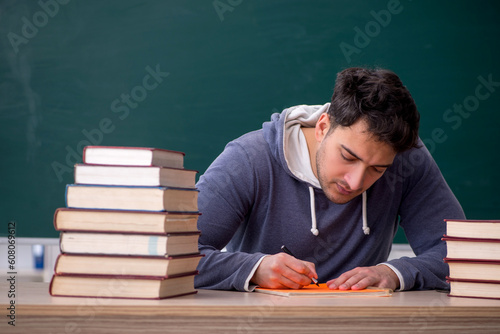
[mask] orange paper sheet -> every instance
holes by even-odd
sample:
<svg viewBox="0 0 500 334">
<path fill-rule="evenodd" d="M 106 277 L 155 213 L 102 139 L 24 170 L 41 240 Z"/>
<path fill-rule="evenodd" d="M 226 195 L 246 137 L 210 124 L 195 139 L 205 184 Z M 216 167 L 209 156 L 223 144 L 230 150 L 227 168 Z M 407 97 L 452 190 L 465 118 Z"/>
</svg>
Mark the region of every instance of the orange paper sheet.
<svg viewBox="0 0 500 334">
<path fill-rule="evenodd" d="M 332 290 L 327 287 L 326 283 L 320 283 L 319 287 L 313 284 L 306 286 L 301 289 L 274 289 L 257 287 L 255 291 L 265 293 L 283 296 L 302 296 L 306 297 L 321 296 L 330 296 L 334 297 L 351 296 L 392 296 L 392 289 L 374 288 L 370 288 L 359 290 Z"/>
</svg>

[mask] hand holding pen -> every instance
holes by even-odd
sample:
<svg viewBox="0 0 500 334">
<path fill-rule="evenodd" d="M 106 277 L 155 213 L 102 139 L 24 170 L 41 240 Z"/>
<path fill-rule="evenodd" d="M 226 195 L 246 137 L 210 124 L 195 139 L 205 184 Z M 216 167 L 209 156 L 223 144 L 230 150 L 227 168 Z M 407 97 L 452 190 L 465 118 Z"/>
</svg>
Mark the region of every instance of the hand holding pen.
<svg viewBox="0 0 500 334">
<path fill-rule="evenodd" d="M 290 250 L 284 245 L 282 245 L 281 250 L 289 255 L 294 257 L 296 258 Z M 319 285 L 317 279 L 316 280 L 313 276 L 311 279 L 318 287 Z"/>
<path fill-rule="evenodd" d="M 287 248 L 287 252 L 280 252 L 273 255 L 267 255 L 263 257 L 255 272 L 251 279 L 251 283 L 265 288 L 290 289 L 298 289 L 311 284 L 311 280 L 318 282 L 313 278 L 317 277 L 314 263 L 298 259 L 292 255 L 290 255 L 290 251 Z"/>
</svg>

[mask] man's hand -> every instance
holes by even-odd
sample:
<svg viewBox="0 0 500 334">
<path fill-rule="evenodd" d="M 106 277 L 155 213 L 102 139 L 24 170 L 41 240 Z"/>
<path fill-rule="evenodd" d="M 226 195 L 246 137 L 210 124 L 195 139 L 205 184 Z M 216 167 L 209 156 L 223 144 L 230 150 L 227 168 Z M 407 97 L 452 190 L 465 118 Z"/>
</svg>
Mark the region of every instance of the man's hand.
<svg viewBox="0 0 500 334">
<path fill-rule="evenodd" d="M 357 290 L 363 289 L 369 286 L 373 286 L 383 288 L 389 288 L 395 291 L 399 286 L 399 279 L 392 269 L 385 265 L 377 265 L 379 266 L 363 267 L 358 267 L 344 273 L 337 278 L 327 282 L 327 286 L 331 289 L 350 290 L 348 289 Z"/>
<path fill-rule="evenodd" d="M 310 284 L 311 282 L 311 278 L 317 278 L 317 274 L 313 263 L 299 260 L 285 253 L 278 253 L 278 254 L 266 256 L 262 261 L 253 276 L 251 282 L 265 288 L 283 288 L 298 289 Z"/>
</svg>

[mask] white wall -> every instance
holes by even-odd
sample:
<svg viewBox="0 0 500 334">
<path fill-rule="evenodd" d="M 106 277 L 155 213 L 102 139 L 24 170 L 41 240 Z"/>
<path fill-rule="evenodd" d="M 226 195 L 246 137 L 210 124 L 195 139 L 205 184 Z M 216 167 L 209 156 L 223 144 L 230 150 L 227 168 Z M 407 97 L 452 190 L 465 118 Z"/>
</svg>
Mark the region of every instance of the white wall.
<svg viewBox="0 0 500 334">
<path fill-rule="evenodd" d="M 15 271 L 16 281 L 40 281 L 49 282 L 53 272 L 55 261 L 59 253 L 59 238 L 16 238 L 14 244 L 9 245 L 7 238 L 0 238 L 0 278 L 2 281 L 11 274 L 6 273 Z M 35 245 L 44 245 L 44 269 L 35 269 L 35 264 L 33 251 Z M 15 260 L 14 269 L 9 268 L 9 251 L 15 250 Z"/>
</svg>

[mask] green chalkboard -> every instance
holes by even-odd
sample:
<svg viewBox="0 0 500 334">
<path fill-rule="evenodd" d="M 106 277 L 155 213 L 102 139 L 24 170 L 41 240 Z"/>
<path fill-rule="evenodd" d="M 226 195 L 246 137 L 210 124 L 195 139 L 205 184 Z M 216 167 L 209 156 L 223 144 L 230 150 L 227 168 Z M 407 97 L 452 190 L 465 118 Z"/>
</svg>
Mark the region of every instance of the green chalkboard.
<svg viewBox="0 0 500 334">
<path fill-rule="evenodd" d="M 397 72 L 414 96 L 422 116 L 421 135 L 470 218 L 500 218 L 499 170 L 500 80 L 500 5 L 498 1 L 428 1 L 393 0 L 371 1 L 218 0 L 214 1 L 74 0 L 2 0 L 0 4 L 0 150 L 1 167 L 0 236 L 6 236 L 8 221 L 17 221 L 16 234 L 22 237 L 58 237 L 51 224 L 55 209 L 64 205 L 65 185 L 73 182 L 73 164 L 81 161 L 82 147 L 88 144 L 156 147 L 185 151 L 185 167 L 203 172 L 229 141 L 248 131 L 260 128 L 272 113 L 296 104 L 322 104 L 329 101 L 337 72 L 347 67 L 360 65 L 385 67 Z M 395 241 L 405 241 L 400 233 Z"/>
</svg>

